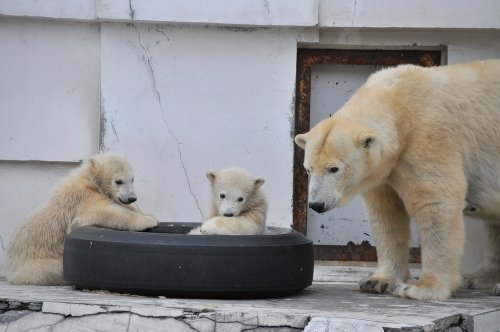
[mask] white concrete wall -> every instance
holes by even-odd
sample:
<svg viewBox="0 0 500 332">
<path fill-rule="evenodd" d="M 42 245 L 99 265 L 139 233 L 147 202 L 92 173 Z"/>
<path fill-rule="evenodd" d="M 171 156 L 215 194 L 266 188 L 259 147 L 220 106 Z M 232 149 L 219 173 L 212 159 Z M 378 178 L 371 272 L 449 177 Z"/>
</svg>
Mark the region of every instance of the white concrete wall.
<svg viewBox="0 0 500 332">
<path fill-rule="evenodd" d="M 292 164 L 293 160 L 291 130 L 293 114 L 296 57 L 296 34 L 288 29 L 231 29 L 227 28 L 162 25 L 132 25 L 110 23 L 101 25 L 101 88 L 104 125 L 103 150 L 125 153 L 136 167 L 136 179 L 145 192 L 138 202 L 142 209 L 154 212 L 164 221 L 200 222 L 209 202 L 209 186 L 205 173 L 210 170 L 233 166 L 243 167 L 267 180 L 264 188 L 270 199 L 269 223 L 290 227 L 291 221 Z"/>
<path fill-rule="evenodd" d="M 0 64 L 1 71 L 0 88 L 1 99 L 0 126 L 0 160 L 76 161 L 96 152 L 98 133 L 98 118 L 91 111 L 99 108 L 99 26 L 95 24 L 87 24 L 64 22 L 47 23 L 31 20 L 0 19 L 0 39 L 1 43 Z"/>
<path fill-rule="evenodd" d="M 244 1 L 212 0 L 209 7 L 198 1 L 141 1 L 73 0 L 21 1 L 1 0 L 0 5 L 0 202 L 2 217 L 0 221 L 0 267 L 3 263 L 6 243 L 14 227 L 39 204 L 46 199 L 57 180 L 77 165 L 77 161 L 99 150 L 126 153 L 136 169 L 139 206 L 158 215 L 163 221 L 199 221 L 208 203 L 208 186 L 204 173 L 208 170 L 234 165 L 245 167 L 268 180 L 265 186 L 270 202 L 269 224 L 290 227 L 291 221 L 293 134 L 296 46 L 355 48 L 443 47 L 447 50 L 446 61 L 452 63 L 481 58 L 500 57 L 499 3 L 491 0 L 474 3 L 447 0 L 438 4 L 427 1 L 415 1 L 403 6 L 397 0 L 371 1 L 312 0 L 292 2 L 284 0 Z"/>
<path fill-rule="evenodd" d="M 500 29 L 500 3 L 495 0 L 483 0 L 479 1 L 463 0 L 443 0 L 439 1 L 427 0 L 400 1 L 395 0 L 319 0 L 319 27 L 356 28 L 420 28 L 429 29 L 433 28 L 442 29 L 483 29 Z"/>
</svg>

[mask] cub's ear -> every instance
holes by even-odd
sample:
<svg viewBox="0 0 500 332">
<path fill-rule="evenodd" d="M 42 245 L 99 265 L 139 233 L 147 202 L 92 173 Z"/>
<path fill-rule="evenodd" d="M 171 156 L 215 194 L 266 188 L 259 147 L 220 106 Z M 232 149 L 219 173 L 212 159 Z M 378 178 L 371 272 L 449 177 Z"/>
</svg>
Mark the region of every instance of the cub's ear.
<svg viewBox="0 0 500 332">
<path fill-rule="evenodd" d="M 295 142 L 300 148 L 305 149 L 307 138 L 307 133 L 303 133 L 305 134 L 299 134 L 295 136 Z"/>
<path fill-rule="evenodd" d="M 265 182 L 266 181 L 262 178 L 255 178 L 253 179 L 255 188 L 260 188 Z"/>
<path fill-rule="evenodd" d="M 211 183 L 213 184 L 216 178 L 216 172 L 212 171 L 208 172 L 207 171 L 206 175 L 210 182 Z"/>
<path fill-rule="evenodd" d="M 95 157 L 90 157 L 87 162 L 89 163 L 91 169 L 93 170 L 98 169 L 96 168 L 100 165 L 100 161 L 94 156 Z"/>
<path fill-rule="evenodd" d="M 360 148 L 368 149 L 371 147 L 372 147 L 376 140 L 375 136 L 371 133 L 363 133 L 359 135 L 357 140 L 358 146 L 362 147 Z"/>
</svg>

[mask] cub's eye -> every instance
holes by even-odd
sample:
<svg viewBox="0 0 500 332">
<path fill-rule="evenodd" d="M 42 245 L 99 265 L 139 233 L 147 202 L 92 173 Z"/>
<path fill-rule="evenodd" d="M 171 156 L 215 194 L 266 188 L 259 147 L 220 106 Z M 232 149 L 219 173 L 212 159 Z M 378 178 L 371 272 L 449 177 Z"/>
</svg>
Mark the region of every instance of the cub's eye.
<svg viewBox="0 0 500 332">
<path fill-rule="evenodd" d="M 307 174 L 310 174 L 311 173 L 309 169 L 306 169 Z"/>
<path fill-rule="evenodd" d="M 123 180 L 115 180 L 115 183 L 118 185 L 122 185 L 124 183 Z"/>
<path fill-rule="evenodd" d="M 241 202 L 245 199 L 243 197 L 239 197 L 237 200 L 239 202 Z"/>
<path fill-rule="evenodd" d="M 329 170 L 330 173 L 335 173 L 339 171 L 339 168 L 337 167 L 331 167 Z"/>
<path fill-rule="evenodd" d="M 219 195 L 221 199 L 224 199 L 226 197 L 225 194 L 221 194 Z"/>
</svg>

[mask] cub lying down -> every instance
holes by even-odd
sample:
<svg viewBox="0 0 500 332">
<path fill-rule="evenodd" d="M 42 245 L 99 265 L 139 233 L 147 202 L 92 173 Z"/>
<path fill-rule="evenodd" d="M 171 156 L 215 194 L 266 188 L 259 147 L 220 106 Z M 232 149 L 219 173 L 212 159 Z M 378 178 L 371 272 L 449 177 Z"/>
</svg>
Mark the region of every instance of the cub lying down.
<svg viewBox="0 0 500 332">
<path fill-rule="evenodd" d="M 261 178 L 254 177 L 244 170 L 237 168 L 228 168 L 217 172 L 213 171 L 206 174 L 210 182 L 212 191 L 212 202 L 209 212 L 201 226 L 192 230 L 189 234 L 247 235 L 265 234 L 266 225 L 267 202 L 260 188 L 264 184 L 265 180 Z"/>
<path fill-rule="evenodd" d="M 88 225 L 97 225 L 122 230 L 130 230 L 139 231 L 156 226 L 158 222 L 154 216 L 141 214 L 136 207 L 129 205 L 137 200 L 133 186 L 134 177 L 132 168 L 124 158 L 118 156 L 103 154 L 91 158 L 66 178 L 56 189 L 50 200 L 29 216 L 15 231 L 11 238 L 7 251 L 7 280 L 14 284 L 45 285 L 57 285 L 64 284 L 63 273 L 63 259 L 64 237 L 76 227 Z"/>
</svg>

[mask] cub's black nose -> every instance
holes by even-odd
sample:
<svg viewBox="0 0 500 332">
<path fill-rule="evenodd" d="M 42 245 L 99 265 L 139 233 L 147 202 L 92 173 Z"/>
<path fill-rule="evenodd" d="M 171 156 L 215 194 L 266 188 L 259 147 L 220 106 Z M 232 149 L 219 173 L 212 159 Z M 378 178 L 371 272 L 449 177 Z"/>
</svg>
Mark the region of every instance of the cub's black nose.
<svg viewBox="0 0 500 332">
<path fill-rule="evenodd" d="M 310 202 L 308 207 L 319 213 L 322 213 L 326 211 L 324 202 Z"/>
<path fill-rule="evenodd" d="M 232 217 L 235 215 L 232 213 L 224 213 L 223 216 L 228 217 Z"/>
<path fill-rule="evenodd" d="M 130 204 L 136 201 L 138 199 L 135 197 L 129 197 L 127 202 Z"/>
</svg>

